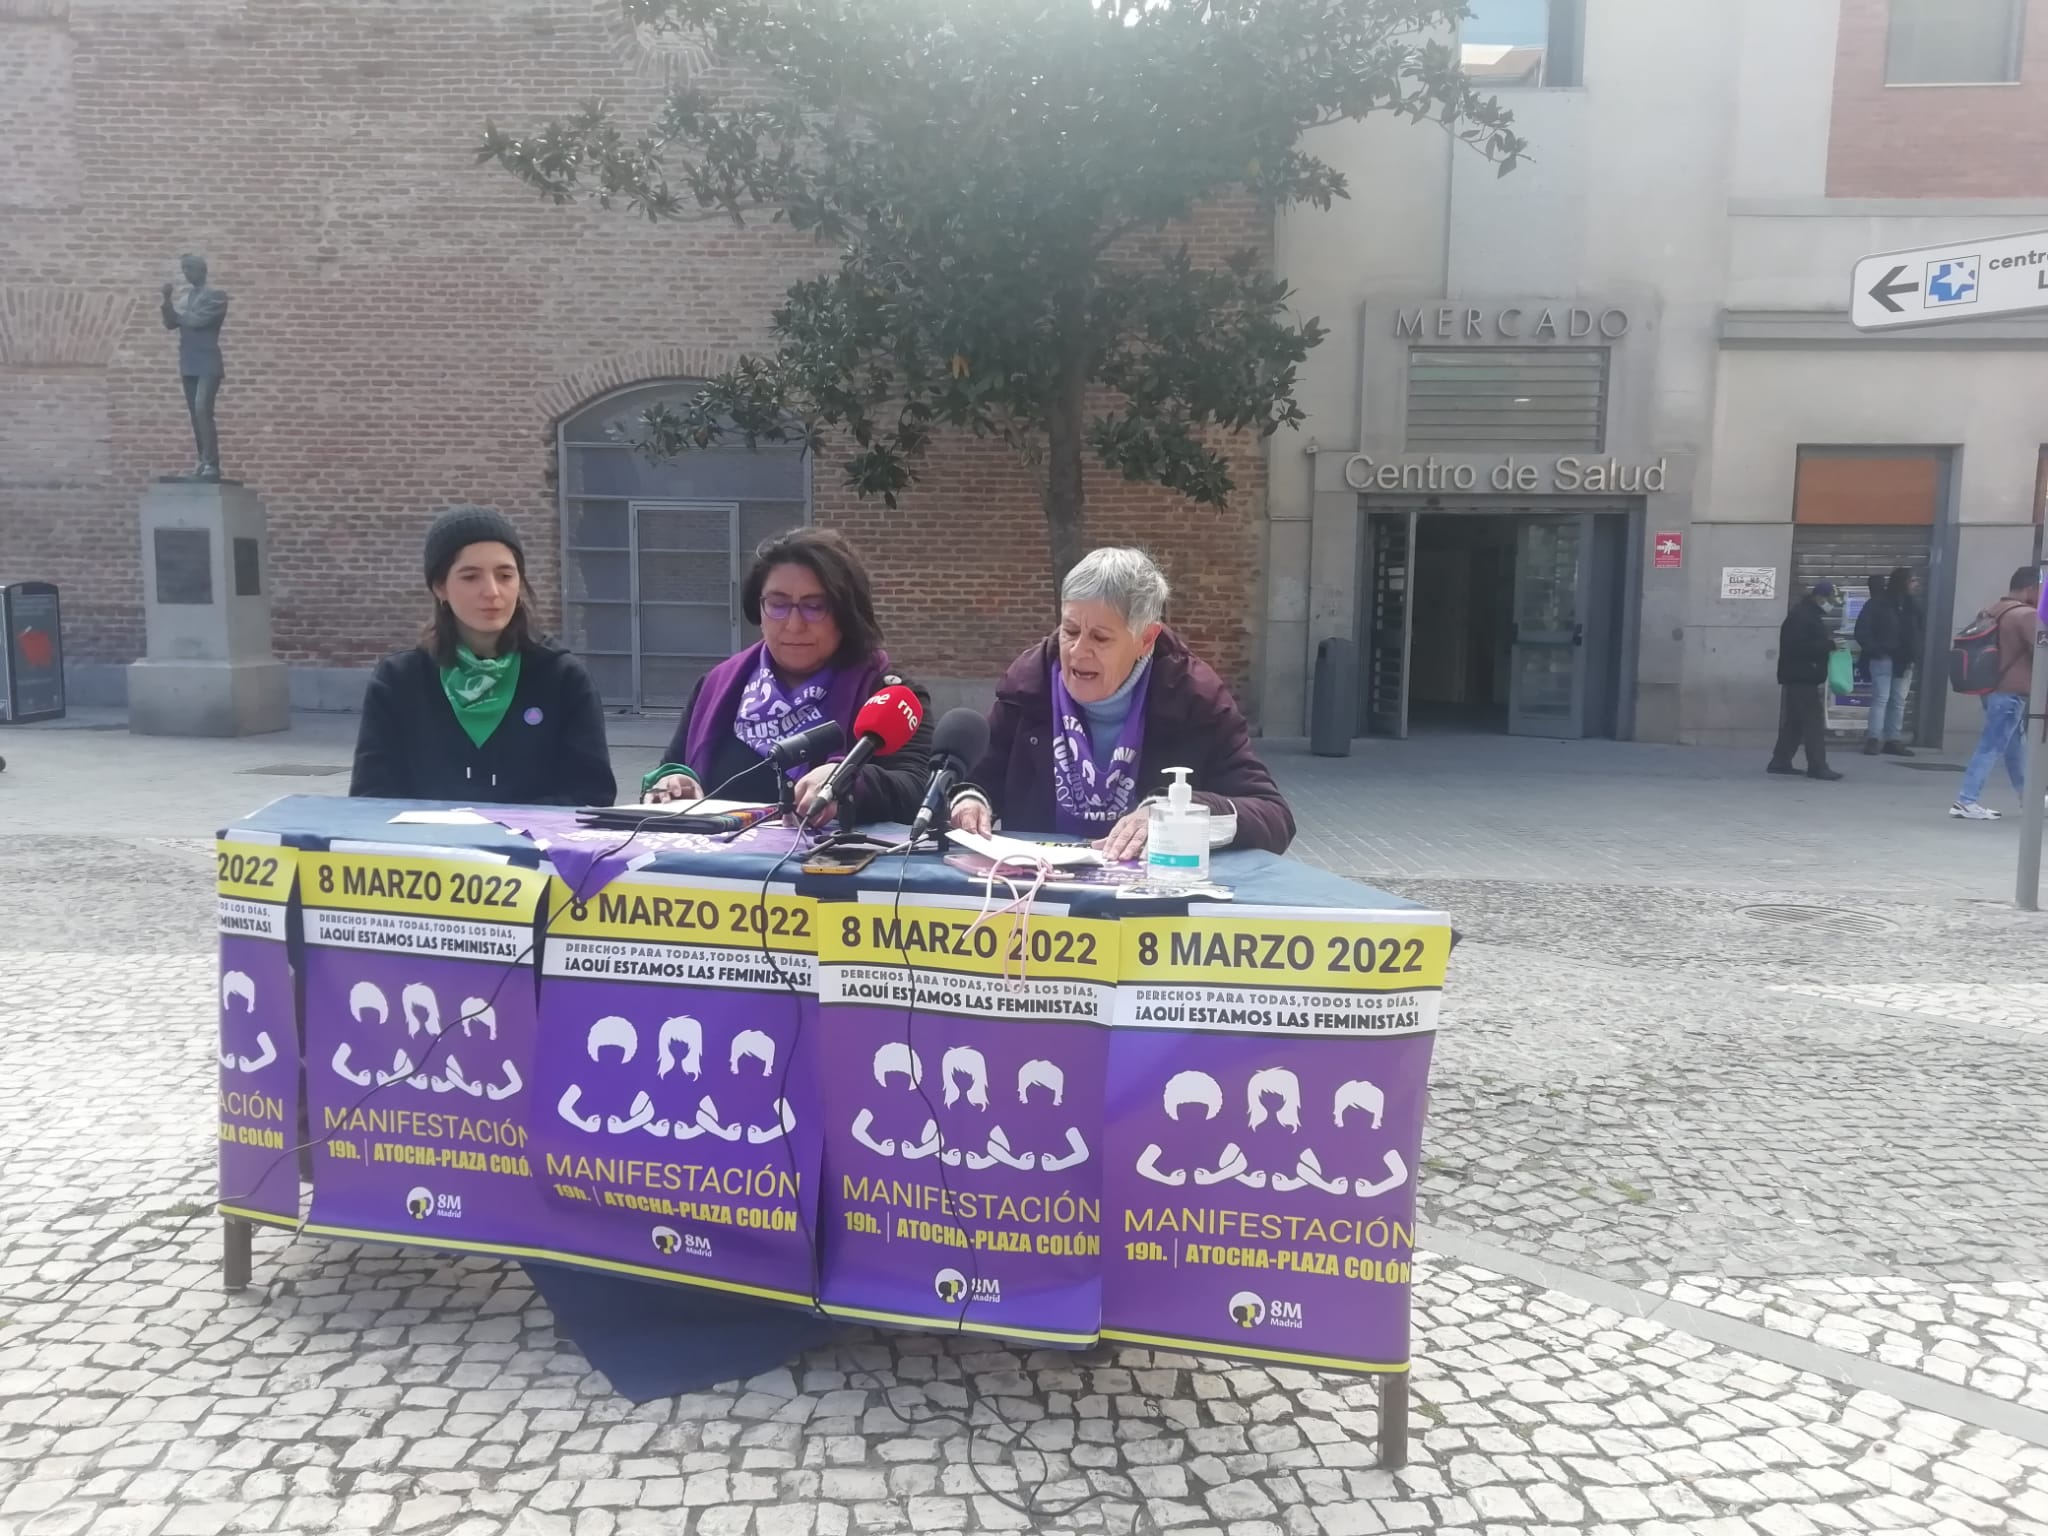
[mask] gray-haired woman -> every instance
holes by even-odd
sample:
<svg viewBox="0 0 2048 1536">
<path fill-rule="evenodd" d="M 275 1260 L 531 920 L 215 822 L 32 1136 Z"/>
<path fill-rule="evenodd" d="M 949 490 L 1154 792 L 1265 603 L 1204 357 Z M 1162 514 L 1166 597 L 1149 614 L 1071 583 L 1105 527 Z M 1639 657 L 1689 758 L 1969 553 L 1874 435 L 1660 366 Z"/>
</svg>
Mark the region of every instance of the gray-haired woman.
<svg viewBox="0 0 2048 1536">
<path fill-rule="evenodd" d="M 1164 793 L 1167 768 L 1190 768 L 1197 799 L 1217 814 L 1237 817 L 1235 846 L 1284 852 L 1295 834 L 1293 818 L 1269 772 L 1252 750 L 1249 727 L 1220 677 L 1190 651 L 1163 621 L 1170 588 L 1159 568 L 1139 549 L 1103 548 L 1084 556 L 1063 583 L 1060 631 L 1019 658 L 997 688 L 989 749 L 951 809 L 953 826 L 986 834 L 998 818 L 1011 833 L 1056 833 L 1088 837 L 1115 859 L 1141 858 L 1148 834 L 1147 800 Z"/>
</svg>

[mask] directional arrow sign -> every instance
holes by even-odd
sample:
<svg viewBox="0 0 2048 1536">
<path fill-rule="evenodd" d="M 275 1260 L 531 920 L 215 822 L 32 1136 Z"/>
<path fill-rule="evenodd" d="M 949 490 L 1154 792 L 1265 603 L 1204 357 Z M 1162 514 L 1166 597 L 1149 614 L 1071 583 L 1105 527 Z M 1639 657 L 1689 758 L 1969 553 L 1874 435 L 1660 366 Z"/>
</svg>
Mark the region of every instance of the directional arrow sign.
<svg viewBox="0 0 2048 1536">
<path fill-rule="evenodd" d="M 2048 231 L 1961 240 L 1948 245 L 1871 255 L 1858 262 L 1852 282 L 1851 319 L 1856 328 L 1870 330 L 1982 318 L 2019 311 L 2048 309 Z"/>
</svg>

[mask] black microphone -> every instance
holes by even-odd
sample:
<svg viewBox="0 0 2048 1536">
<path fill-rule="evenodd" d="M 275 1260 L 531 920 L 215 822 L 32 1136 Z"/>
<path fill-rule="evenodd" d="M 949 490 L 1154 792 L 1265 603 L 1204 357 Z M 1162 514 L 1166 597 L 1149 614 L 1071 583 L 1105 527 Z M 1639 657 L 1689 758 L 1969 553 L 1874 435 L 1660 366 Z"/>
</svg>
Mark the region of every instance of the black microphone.
<svg viewBox="0 0 2048 1536">
<path fill-rule="evenodd" d="M 947 713 L 935 728 L 931 757 L 933 772 L 921 806 L 911 826 L 911 841 L 914 845 L 930 828 L 947 805 L 954 786 L 986 752 L 990 734 L 988 722 L 981 713 L 961 707 Z"/>
<path fill-rule="evenodd" d="M 820 759 L 839 749 L 845 743 L 845 731 L 837 721 L 828 719 L 805 730 L 780 738 L 770 746 L 768 758 L 776 767 L 784 770 Z"/>
<path fill-rule="evenodd" d="M 871 696 L 857 713 L 854 723 L 855 742 L 820 792 L 806 821 L 812 828 L 822 824 L 831 805 L 840 799 L 870 758 L 900 751 L 915 735 L 922 721 L 922 709 L 913 690 L 901 684 L 890 684 Z"/>
</svg>

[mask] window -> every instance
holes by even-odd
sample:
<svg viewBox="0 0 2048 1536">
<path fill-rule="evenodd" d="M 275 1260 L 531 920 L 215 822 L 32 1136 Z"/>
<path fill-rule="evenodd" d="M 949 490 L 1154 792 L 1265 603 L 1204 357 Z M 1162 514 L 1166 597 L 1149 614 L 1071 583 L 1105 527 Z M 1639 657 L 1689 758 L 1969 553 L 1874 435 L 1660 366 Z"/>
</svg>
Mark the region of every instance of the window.
<svg viewBox="0 0 2048 1536">
<path fill-rule="evenodd" d="M 1417 348 L 1410 348 L 1406 448 L 1411 452 L 1553 451 L 1594 453 L 1603 451 L 1608 355 L 1604 348 Z"/>
<path fill-rule="evenodd" d="M 1973 84 L 2011 82 L 2019 78 L 2022 0 L 1891 0 L 1886 79 L 1888 84 Z"/>
<path fill-rule="evenodd" d="M 1464 71 L 1479 84 L 1496 87 L 1538 86 L 1567 87 L 1582 84 L 1584 0 L 1469 0 L 1470 13 L 1459 30 Z"/>
<path fill-rule="evenodd" d="M 679 710 L 707 670 L 759 636 L 738 608 L 737 586 L 762 540 L 807 522 L 811 468 L 802 446 L 762 444 L 758 451 L 731 444 L 652 463 L 629 442 L 645 410 L 653 404 L 679 408 L 695 398 L 697 383 L 678 380 L 639 386 L 589 402 L 560 424 L 560 494 L 563 523 L 563 607 L 567 640 L 585 662 L 607 706 L 637 710 Z"/>
</svg>

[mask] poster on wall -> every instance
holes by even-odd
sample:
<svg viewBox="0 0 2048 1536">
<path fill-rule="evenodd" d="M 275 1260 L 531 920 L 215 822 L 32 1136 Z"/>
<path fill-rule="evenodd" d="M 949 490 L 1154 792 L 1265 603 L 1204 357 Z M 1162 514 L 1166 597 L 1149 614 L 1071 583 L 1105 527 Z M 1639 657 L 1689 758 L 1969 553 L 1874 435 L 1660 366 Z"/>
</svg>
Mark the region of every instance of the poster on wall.
<svg viewBox="0 0 2048 1536">
<path fill-rule="evenodd" d="M 270 1223 L 295 1225 L 299 1219 L 299 1148 L 302 1141 L 297 1003 L 287 944 L 287 914 L 300 855 L 271 834 L 232 830 L 216 841 L 217 920 L 219 935 L 218 1137 L 219 1141 L 219 1205 L 222 1213 Z"/>
<path fill-rule="evenodd" d="M 547 875 L 477 850 L 401 850 L 337 843 L 327 852 L 302 855 L 301 892 L 305 931 L 306 1084 L 313 1139 L 314 1195 L 307 1231 L 489 1252 L 524 1253 L 539 1231 L 528 1142 L 536 1020 L 532 957 L 536 915 Z"/>
<path fill-rule="evenodd" d="M 613 882 L 581 899 L 557 879 L 552 889 L 540 995 L 545 1025 L 534 1060 L 534 1153 L 551 1254 L 566 1262 L 804 1305 L 813 1300 L 821 1127 L 815 1061 L 816 903 L 786 884 L 644 873 Z"/>
<path fill-rule="evenodd" d="M 1364 1372 L 1407 1368 L 1416 1194 L 1429 1065 L 1451 941 L 1447 918 L 1425 912 L 1236 908 L 1122 922 L 1121 968 L 1107 1078 L 1104 1210 L 1104 1337 L 1149 1345 Z"/>
<path fill-rule="evenodd" d="M 1117 970 L 1116 922 L 1074 917 L 1054 902 L 984 914 L 981 900 L 920 896 L 900 902 L 869 891 L 860 900 L 820 907 L 820 1077 L 825 1117 L 822 1302 L 828 1312 L 852 1319 L 1083 1347 L 1096 1341 L 1100 1321 L 1103 1097 L 1108 1018 Z"/>
<path fill-rule="evenodd" d="M 1778 589 L 1777 581 L 1778 573 L 1776 567 L 1723 567 L 1721 574 L 1721 599 L 1726 600 L 1768 600 L 1776 598 Z"/>
</svg>

